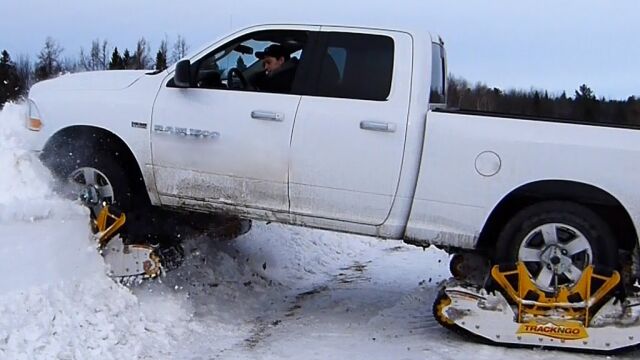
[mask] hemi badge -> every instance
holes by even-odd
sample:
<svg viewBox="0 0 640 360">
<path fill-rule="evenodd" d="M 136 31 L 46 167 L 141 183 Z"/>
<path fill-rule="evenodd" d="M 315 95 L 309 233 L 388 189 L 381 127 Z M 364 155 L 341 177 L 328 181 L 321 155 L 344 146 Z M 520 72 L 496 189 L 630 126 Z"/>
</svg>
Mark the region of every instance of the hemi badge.
<svg viewBox="0 0 640 360">
<path fill-rule="evenodd" d="M 147 127 L 147 123 L 135 122 L 131 122 L 131 127 L 133 128 L 146 129 Z"/>
</svg>

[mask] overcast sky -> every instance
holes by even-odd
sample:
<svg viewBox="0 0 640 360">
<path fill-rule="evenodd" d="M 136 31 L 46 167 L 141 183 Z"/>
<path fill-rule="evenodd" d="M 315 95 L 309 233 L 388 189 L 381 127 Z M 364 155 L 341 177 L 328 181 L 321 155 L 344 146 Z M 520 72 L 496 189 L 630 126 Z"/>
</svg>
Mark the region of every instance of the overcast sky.
<svg viewBox="0 0 640 360">
<path fill-rule="evenodd" d="M 584 82 L 600 97 L 624 99 L 631 95 L 640 95 L 640 1 L 636 0 L 484 0 L 453 1 L 409 0 L 382 1 L 338 0 L 309 1 L 305 0 L 216 1 L 198 0 L 112 0 L 106 1 L 76 0 L 3 0 L 0 6 L 0 49 L 7 49 L 14 59 L 21 53 L 30 54 L 33 59 L 49 35 L 65 48 L 63 56 L 77 57 L 81 46 L 87 49 L 94 38 L 107 39 L 112 46 L 133 49 L 139 36 L 144 36 L 151 44 L 154 55 L 161 40 L 166 36 L 171 44 L 179 34 L 184 36 L 193 50 L 233 30 L 255 24 L 276 22 L 345 24 L 383 26 L 401 25 L 440 34 L 443 38 L 447 49 L 450 72 L 474 82 L 481 81 L 490 86 L 526 89 L 533 87 L 559 93 L 565 90 L 569 96 Z"/>
</svg>

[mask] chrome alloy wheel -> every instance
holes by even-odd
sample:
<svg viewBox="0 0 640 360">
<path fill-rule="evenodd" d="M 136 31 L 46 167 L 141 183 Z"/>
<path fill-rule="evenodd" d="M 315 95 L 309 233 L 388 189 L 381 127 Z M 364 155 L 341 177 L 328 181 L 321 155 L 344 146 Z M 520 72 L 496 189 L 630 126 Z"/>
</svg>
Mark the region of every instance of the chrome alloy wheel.
<svg viewBox="0 0 640 360">
<path fill-rule="evenodd" d="M 95 217 L 105 205 L 114 203 L 114 194 L 113 187 L 108 178 L 100 171 L 94 168 L 88 167 L 83 167 L 75 170 L 68 176 L 73 188 L 74 195 L 80 198 L 91 210 Z"/>
<path fill-rule="evenodd" d="M 561 286 L 572 286 L 581 278 L 583 270 L 588 266 L 592 264 L 593 256 L 591 244 L 581 232 L 572 226 L 560 223 L 547 223 L 537 227 L 527 234 L 521 243 L 518 252 L 518 260 L 525 264 L 535 283 L 542 291 L 554 292 Z"/>
</svg>

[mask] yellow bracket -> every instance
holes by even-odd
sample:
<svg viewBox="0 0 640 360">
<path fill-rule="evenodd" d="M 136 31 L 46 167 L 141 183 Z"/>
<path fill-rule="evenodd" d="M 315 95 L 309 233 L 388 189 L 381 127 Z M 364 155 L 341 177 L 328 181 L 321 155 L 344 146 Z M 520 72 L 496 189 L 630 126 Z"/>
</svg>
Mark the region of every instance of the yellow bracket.
<svg viewBox="0 0 640 360">
<path fill-rule="evenodd" d="M 616 270 L 608 274 L 596 274 L 593 264 L 585 268 L 579 281 L 572 287 L 561 286 L 555 293 L 549 294 L 539 289 L 533 281 L 524 263 L 518 262 L 515 268 L 500 270 L 501 266 L 497 265 L 492 268 L 491 273 L 496 282 L 504 289 L 506 293 L 518 306 L 518 322 L 522 323 L 525 315 L 542 316 L 549 315 L 551 311 L 557 312 L 558 308 L 562 310 L 565 319 L 581 321 L 587 327 L 590 320 L 590 309 L 599 304 L 617 285 L 620 281 L 620 275 Z"/>
<path fill-rule="evenodd" d="M 100 249 L 103 249 L 104 247 L 124 224 L 126 220 L 126 216 L 122 212 L 118 217 L 110 212 L 109 206 L 104 206 L 101 210 L 97 217 L 93 222 L 93 226 L 96 238 Z"/>
</svg>

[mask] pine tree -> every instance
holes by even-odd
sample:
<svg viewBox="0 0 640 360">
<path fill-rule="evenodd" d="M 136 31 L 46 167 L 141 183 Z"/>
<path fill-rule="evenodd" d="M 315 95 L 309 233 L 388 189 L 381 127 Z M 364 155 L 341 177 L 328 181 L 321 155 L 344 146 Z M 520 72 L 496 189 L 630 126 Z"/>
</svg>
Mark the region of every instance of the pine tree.
<svg viewBox="0 0 640 360">
<path fill-rule="evenodd" d="M 123 53 L 122 62 L 124 69 L 130 69 L 132 65 L 132 61 L 130 53 L 128 49 L 125 49 L 125 52 Z"/>
<path fill-rule="evenodd" d="M 11 59 L 9 54 L 8 51 L 5 50 L 4 49 L 0 55 L 0 63 L 1 65 L 5 65 L 11 63 Z"/>
<path fill-rule="evenodd" d="M 15 65 L 11 59 L 7 50 L 3 50 L 0 56 L 0 109 L 8 100 L 16 100 L 22 93 L 24 89 L 25 83 L 18 73 Z"/>
<path fill-rule="evenodd" d="M 542 113 L 542 102 L 541 98 L 540 93 L 539 91 L 535 90 L 533 94 L 532 103 L 532 113 L 535 115 L 540 116 Z"/>
<path fill-rule="evenodd" d="M 156 70 L 161 71 L 167 68 L 167 62 L 166 55 L 159 50 L 157 53 L 156 57 L 155 68 Z"/>
<path fill-rule="evenodd" d="M 599 111 L 600 105 L 593 90 L 585 84 L 582 84 L 575 92 L 575 99 L 573 117 L 577 120 L 591 122 L 600 121 L 603 119 L 599 119 Z"/>
<path fill-rule="evenodd" d="M 167 41 L 166 39 L 162 41 L 159 49 L 156 56 L 155 67 L 156 70 L 161 71 L 167 68 L 167 62 L 168 50 Z"/>
<path fill-rule="evenodd" d="M 585 84 L 582 84 L 579 88 L 579 89 L 575 91 L 575 99 L 578 100 L 583 99 L 590 100 L 594 100 L 596 99 L 595 95 L 593 91 L 590 87 Z"/>
<path fill-rule="evenodd" d="M 115 47 L 110 61 L 108 65 L 108 70 L 118 70 L 125 69 L 125 65 L 123 59 L 119 53 L 117 47 Z"/>
</svg>

